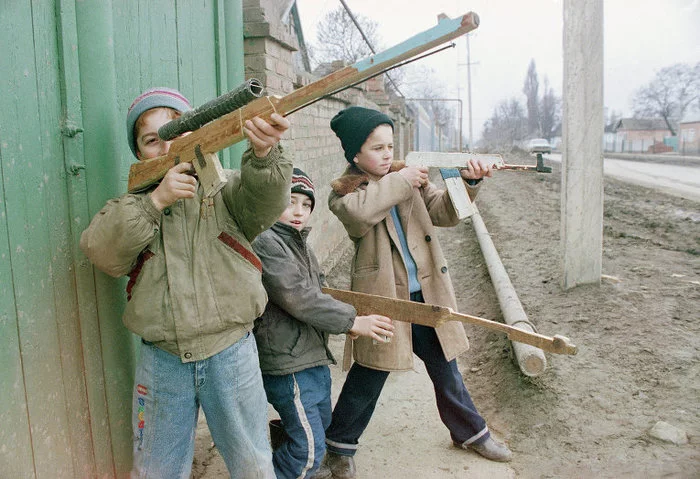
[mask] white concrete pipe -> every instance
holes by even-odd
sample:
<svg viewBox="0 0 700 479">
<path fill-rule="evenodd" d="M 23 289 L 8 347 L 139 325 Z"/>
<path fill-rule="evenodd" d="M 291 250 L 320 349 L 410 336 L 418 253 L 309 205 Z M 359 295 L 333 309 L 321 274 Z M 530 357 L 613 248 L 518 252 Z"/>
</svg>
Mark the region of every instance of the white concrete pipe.
<svg viewBox="0 0 700 479">
<path fill-rule="evenodd" d="M 494 287 L 496 292 L 504 319 L 507 324 L 519 329 L 530 332 L 535 332 L 530 323 L 514 288 L 504 267 L 478 210 L 475 204 L 476 213 L 470 217 Z M 511 342 L 521 371 L 526 375 L 532 377 L 538 376 L 546 370 L 546 359 L 543 351 L 537 347 L 517 342 Z"/>
</svg>

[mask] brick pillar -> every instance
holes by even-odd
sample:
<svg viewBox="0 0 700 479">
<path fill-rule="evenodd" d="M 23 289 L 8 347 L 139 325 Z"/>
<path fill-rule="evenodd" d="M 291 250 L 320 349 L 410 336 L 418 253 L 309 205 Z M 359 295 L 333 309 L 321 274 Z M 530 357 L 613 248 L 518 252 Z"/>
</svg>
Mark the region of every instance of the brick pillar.
<svg viewBox="0 0 700 479">
<path fill-rule="evenodd" d="M 294 66 L 293 53 L 299 50 L 298 42 L 291 22 L 284 24 L 281 17 L 283 13 L 280 9 L 279 2 L 268 0 L 244 0 L 243 5 L 244 35 L 244 52 L 245 78 L 258 78 L 266 88 L 265 94 L 284 95 L 294 90 L 294 85 L 297 80 Z"/>
</svg>

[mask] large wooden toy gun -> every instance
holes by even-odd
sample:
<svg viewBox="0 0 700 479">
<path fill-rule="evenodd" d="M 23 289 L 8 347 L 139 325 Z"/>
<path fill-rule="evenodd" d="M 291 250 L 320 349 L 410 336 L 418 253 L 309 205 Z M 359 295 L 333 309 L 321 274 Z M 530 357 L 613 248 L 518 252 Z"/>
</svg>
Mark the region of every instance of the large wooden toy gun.
<svg viewBox="0 0 700 479">
<path fill-rule="evenodd" d="M 381 314 L 394 320 L 412 323 L 436 328 L 448 321 L 458 321 L 505 333 L 510 340 L 531 345 L 548 352 L 567 355 L 576 355 L 577 347 L 571 343 L 569 339 L 560 335 L 550 337 L 491 320 L 470 315 L 459 313 L 447 307 L 391 298 L 364 293 L 328 288 L 322 288 L 323 292 L 330 295 L 340 301 L 353 305 L 358 315 Z"/>
<path fill-rule="evenodd" d="M 210 110 L 218 108 L 209 104 L 219 103 L 215 100 L 205 105 L 204 111 L 194 112 L 195 117 L 203 114 L 204 120 L 186 118 L 177 123 L 186 125 L 173 128 L 163 125 L 167 131 L 158 131 L 161 138 L 168 140 L 191 129 L 192 124 L 197 128 L 188 135 L 177 137 L 172 143 L 167 155 L 131 164 L 128 182 L 128 192 L 140 191 L 159 181 L 169 169 L 181 162 L 193 162 L 206 195 L 211 197 L 225 182 L 221 166 L 216 156 L 217 152 L 244 139 L 243 125 L 245 121 L 256 116 L 268 120 L 273 112 L 286 116 L 317 101 L 405 63 L 431 49 L 476 29 L 479 24 L 479 16 L 472 12 L 454 19 L 444 18 L 434 27 L 414 36 L 391 48 L 345 67 L 282 97 L 261 95 L 262 86 L 258 84 L 243 85 L 252 101 L 209 122 Z"/>
<path fill-rule="evenodd" d="M 428 152 L 414 151 L 407 153 L 405 161 L 406 166 L 414 166 L 435 167 L 439 168 L 454 207 L 459 219 L 463 219 L 472 216 L 476 211 L 470 199 L 459 170 L 468 167 L 470 161 L 477 158 L 497 170 L 532 171 L 543 173 L 551 173 L 551 168 L 543 165 L 542 155 L 538 154 L 537 165 L 517 165 L 504 163 L 502 156 L 498 154 Z"/>
</svg>

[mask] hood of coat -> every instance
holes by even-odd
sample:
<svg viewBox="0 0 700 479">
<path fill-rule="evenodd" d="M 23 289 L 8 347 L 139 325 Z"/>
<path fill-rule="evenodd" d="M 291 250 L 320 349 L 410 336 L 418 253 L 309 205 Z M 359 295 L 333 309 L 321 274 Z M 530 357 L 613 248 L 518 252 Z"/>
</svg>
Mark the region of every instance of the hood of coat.
<svg viewBox="0 0 700 479">
<path fill-rule="evenodd" d="M 354 165 L 349 165 L 342 176 L 332 181 L 331 186 L 332 190 L 339 196 L 344 196 L 356 190 L 359 186 L 369 183 L 369 176 Z M 405 167 L 405 161 L 393 161 L 389 171 L 389 173 L 398 171 Z"/>
</svg>

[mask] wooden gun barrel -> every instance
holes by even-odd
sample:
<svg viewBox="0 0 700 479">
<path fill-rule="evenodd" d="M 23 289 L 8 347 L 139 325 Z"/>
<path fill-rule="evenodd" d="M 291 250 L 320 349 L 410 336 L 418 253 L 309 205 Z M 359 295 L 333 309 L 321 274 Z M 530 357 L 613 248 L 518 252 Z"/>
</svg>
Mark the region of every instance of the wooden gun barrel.
<svg viewBox="0 0 700 479">
<path fill-rule="evenodd" d="M 213 153 L 236 143 L 244 138 L 242 127 L 246 120 L 251 119 L 255 116 L 268 120 L 273 112 L 285 116 L 313 103 L 319 98 L 336 93 L 349 86 L 357 84 L 406 60 L 414 57 L 477 28 L 479 24 L 479 18 L 477 14 L 470 12 L 454 19 L 441 19 L 437 26 L 418 34 L 395 46 L 345 67 L 282 97 L 269 96 L 258 98 L 246 105 L 204 125 L 189 135 L 177 137 L 171 145 L 167 155 L 134 163 L 130 167 L 128 183 L 128 191 L 132 193 L 141 191 L 160 180 L 170 168 L 181 162 L 192 162 L 197 156 L 195 151 L 202 155 Z"/>
<path fill-rule="evenodd" d="M 212 121 L 224 115 L 242 107 L 249 103 L 253 100 L 262 96 L 264 88 L 261 82 L 255 78 L 251 78 L 235 89 L 208 102 L 195 109 L 185 112 L 179 117 L 165 124 L 158 130 L 158 134 L 161 139 L 167 141 L 171 140 L 187 132 L 195 130 Z"/>
</svg>

